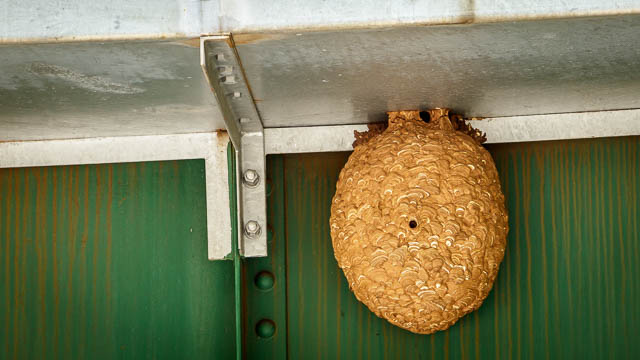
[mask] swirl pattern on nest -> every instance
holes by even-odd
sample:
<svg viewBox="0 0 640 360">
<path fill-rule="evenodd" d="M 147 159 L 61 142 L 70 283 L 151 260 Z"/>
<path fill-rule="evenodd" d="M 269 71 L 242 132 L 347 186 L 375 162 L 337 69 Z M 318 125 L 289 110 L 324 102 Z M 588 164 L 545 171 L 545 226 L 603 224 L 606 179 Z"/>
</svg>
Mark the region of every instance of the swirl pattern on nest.
<svg viewBox="0 0 640 360">
<path fill-rule="evenodd" d="M 416 333 L 427 334 L 446 329 L 463 316 L 479 307 L 491 289 L 504 254 L 508 229 L 506 210 L 496 167 L 489 153 L 472 137 L 454 128 L 445 110 L 431 111 L 432 122 L 422 122 L 417 111 L 389 112 L 389 127 L 379 135 L 370 138 L 364 144 L 357 146 L 340 174 L 331 208 L 330 226 L 335 257 L 356 297 L 377 315 L 400 327 Z"/>
</svg>

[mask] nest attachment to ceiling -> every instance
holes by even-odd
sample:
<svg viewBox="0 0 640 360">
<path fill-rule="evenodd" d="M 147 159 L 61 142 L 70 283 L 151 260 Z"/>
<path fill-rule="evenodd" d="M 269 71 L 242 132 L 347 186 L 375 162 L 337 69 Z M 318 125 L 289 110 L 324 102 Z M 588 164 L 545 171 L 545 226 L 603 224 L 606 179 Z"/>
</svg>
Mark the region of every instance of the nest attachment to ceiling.
<svg viewBox="0 0 640 360">
<path fill-rule="evenodd" d="M 429 110 L 430 119 L 428 123 L 422 120 L 418 111 L 389 112 L 388 128 L 378 128 L 357 136 L 354 151 L 340 174 L 335 195 L 332 202 L 330 223 L 334 254 L 356 297 L 377 315 L 400 327 L 416 333 L 427 334 L 446 329 L 466 314 L 478 308 L 491 289 L 504 255 L 508 228 L 504 197 L 495 165 L 489 153 L 480 145 L 485 139 L 483 134 L 466 124 L 460 116 L 450 115 L 446 109 Z"/>
</svg>

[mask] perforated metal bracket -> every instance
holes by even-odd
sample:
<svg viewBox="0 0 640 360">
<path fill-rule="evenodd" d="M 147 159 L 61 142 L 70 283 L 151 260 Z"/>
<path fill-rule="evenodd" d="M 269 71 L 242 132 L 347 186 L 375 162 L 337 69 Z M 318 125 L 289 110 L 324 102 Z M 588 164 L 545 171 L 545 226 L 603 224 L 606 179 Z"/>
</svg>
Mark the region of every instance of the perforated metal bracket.
<svg viewBox="0 0 640 360">
<path fill-rule="evenodd" d="M 264 134 L 263 126 L 248 85 L 231 35 L 201 37 L 201 64 L 211 88 L 214 92 L 223 115 L 226 127 L 236 152 L 238 195 L 238 223 L 240 227 L 238 245 L 241 255 L 245 257 L 256 257 L 267 256 L 266 189 Z"/>
</svg>

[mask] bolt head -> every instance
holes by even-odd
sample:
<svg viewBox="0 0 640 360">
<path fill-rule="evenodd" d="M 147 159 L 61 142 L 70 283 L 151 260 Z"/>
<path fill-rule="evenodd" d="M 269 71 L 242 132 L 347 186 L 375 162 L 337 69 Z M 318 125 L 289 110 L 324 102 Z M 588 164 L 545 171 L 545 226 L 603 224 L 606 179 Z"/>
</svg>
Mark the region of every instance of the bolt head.
<svg viewBox="0 0 640 360">
<path fill-rule="evenodd" d="M 261 228 L 258 222 L 254 220 L 249 220 L 245 225 L 245 234 L 250 237 L 254 236 L 258 236 L 261 232 Z"/>
<path fill-rule="evenodd" d="M 243 177 L 243 183 L 248 186 L 251 187 L 255 186 L 259 183 L 260 179 L 258 172 L 252 169 L 249 169 L 244 172 Z"/>
</svg>

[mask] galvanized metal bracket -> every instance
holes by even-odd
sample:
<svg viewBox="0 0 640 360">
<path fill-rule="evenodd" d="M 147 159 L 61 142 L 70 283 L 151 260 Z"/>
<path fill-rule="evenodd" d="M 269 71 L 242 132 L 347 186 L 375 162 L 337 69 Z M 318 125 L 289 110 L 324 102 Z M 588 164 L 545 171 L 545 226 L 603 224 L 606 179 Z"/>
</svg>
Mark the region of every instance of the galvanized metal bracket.
<svg viewBox="0 0 640 360">
<path fill-rule="evenodd" d="M 237 241 L 240 254 L 245 257 L 256 257 L 267 256 L 266 178 L 265 163 L 264 131 L 262 122 L 256 107 L 231 35 L 201 37 L 201 64 L 210 85 L 216 97 L 224 118 L 225 125 L 235 149 L 237 168 L 236 174 L 238 187 L 238 222 L 240 229 Z"/>
</svg>

